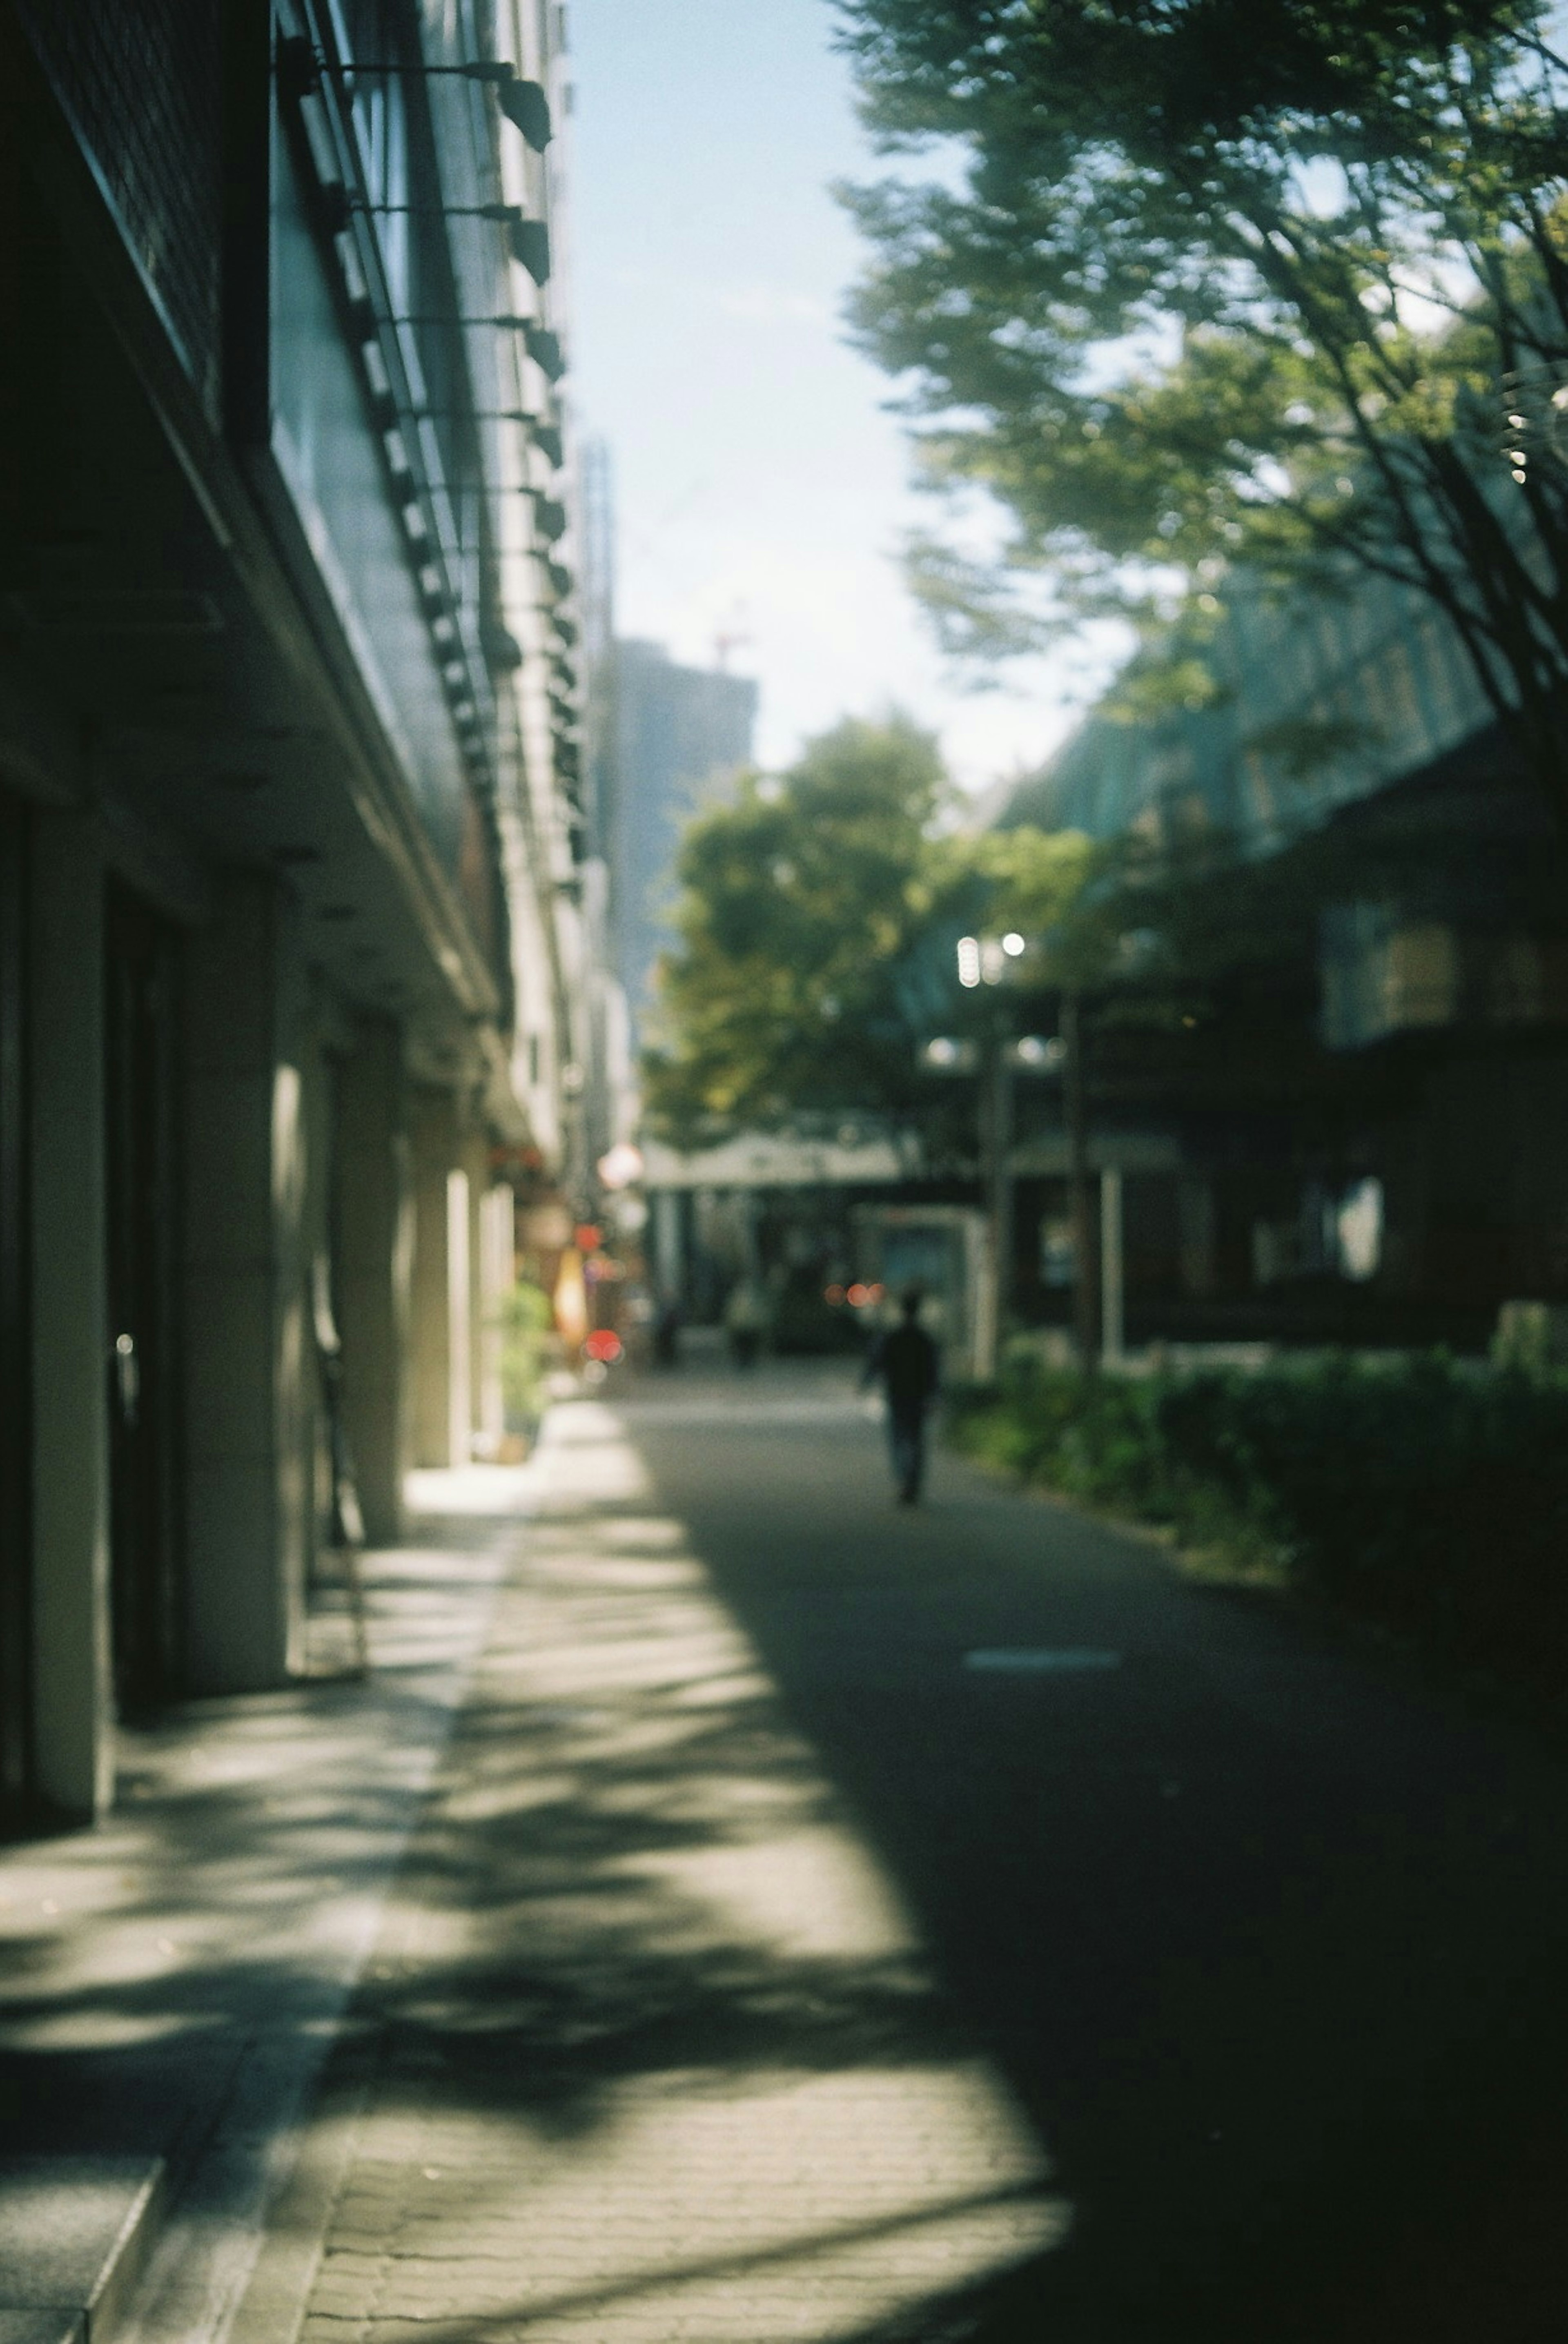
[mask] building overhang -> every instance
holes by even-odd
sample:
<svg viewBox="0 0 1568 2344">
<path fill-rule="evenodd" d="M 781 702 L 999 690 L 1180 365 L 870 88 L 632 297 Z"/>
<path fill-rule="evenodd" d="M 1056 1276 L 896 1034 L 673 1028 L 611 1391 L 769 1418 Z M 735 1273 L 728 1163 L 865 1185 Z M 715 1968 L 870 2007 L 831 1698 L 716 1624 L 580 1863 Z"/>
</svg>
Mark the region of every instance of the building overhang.
<svg viewBox="0 0 1568 2344">
<path fill-rule="evenodd" d="M 83 157 L 46 101 L 28 108 L 25 169 L 42 199 L 35 239 L 48 247 L 29 271 L 18 318 L 33 350 L 12 426 L 34 471 L 0 581 L 0 695 L 26 719 L 6 730 L 28 753 L 11 760 L 6 780 L 30 794 L 104 808 L 152 869 L 159 839 L 169 866 L 270 869 L 298 901 L 311 960 L 353 1007 L 394 1017 L 433 1047 L 476 1054 L 491 1089 L 504 1061 L 502 979 L 421 817 L 417 789 L 323 586 L 307 535 L 251 454 L 226 440 L 169 339 Z M 199 887 L 164 890 L 171 912 L 200 917 Z"/>
<path fill-rule="evenodd" d="M 761 1189 L 889 1185 L 906 1177 L 909 1168 L 890 1139 L 877 1138 L 846 1144 L 783 1133 L 742 1134 L 716 1146 L 684 1154 L 653 1139 L 644 1143 L 644 1187 L 649 1189 Z"/>
</svg>

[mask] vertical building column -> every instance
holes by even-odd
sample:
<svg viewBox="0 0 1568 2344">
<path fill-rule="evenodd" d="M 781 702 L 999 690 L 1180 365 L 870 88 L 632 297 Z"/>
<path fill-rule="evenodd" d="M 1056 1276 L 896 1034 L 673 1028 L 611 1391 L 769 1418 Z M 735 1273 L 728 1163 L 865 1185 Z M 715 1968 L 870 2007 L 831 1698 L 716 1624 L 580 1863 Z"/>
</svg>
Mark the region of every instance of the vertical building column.
<svg viewBox="0 0 1568 2344">
<path fill-rule="evenodd" d="M 246 874 L 224 882 L 211 923 L 192 940 L 189 994 L 187 1177 L 187 1665 L 193 1688 L 209 1692 L 258 1689 L 283 1682 L 301 1662 L 312 1506 L 309 1468 L 317 1394 L 306 1255 L 307 1135 L 299 1049 L 306 992 L 292 911 L 275 881 Z"/>
<path fill-rule="evenodd" d="M 410 1117 L 413 1198 L 413 1255 L 411 1347 L 413 1460 L 420 1467 L 444 1467 L 461 1460 L 453 1453 L 453 1294 L 452 1257 L 453 1206 L 450 1180 L 459 1157 L 456 1100 L 450 1090 L 423 1086 L 414 1093 Z"/>
<path fill-rule="evenodd" d="M 343 1424 L 369 1541 L 379 1545 L 392 1543 L 402 1534 L 402 1480 L 409 1451 L 406 1366 L 410 1314 L 413 1217 L 400 1033 L 389 1021 L 365 1022 L 357 1046 L 338 1067 L 334 1190 L 337 1321 L 341 1342 Z"/>
<path fill-rule="evenodd" d="M 308 1137 L 299 1251 L 306 1283 L 307 1318 L 304 1332 L 308 1384 L 316 1403 L 302 1427 L 307 1535 L 306 1572 L 308 1585 L 315 1573 L 319 1551 L 330 1538 L 333 1493 L 332 1435 L 319 1344 L 336 1336 L 336 1299 L 332 1269 L 333 1221 L 332 1167 L 335 1130 L 334 1064 L 327 1043 L 327 1000 L 319 983 L 312 986 L 310 1015 L 303 1033 L 300 1063 L 304 1121 Z"/>
<path fill-rule="evenodd" d="M 102 1811 L 112 1793 L 107 1440 L 106 1249 L 104 1184 L 103 870 L 92 826 L 81 816 L 49 812 L 35 815 L 30 864 L 32 1322 L 35 1766 L 38 1791 L 55 1808 L 86 1817 Z"/>
<path fill-rule="evenodd" d="M 472 1412 L 472 1379 L 471 1364 L 473 1250 L 470 1224 L 470 1185 L 466 1170 L 460 1167 L 448 1171 L 446 1255 L 448 1329 L 447 1462 L 454 1467 L 470 1463 L 471 1456 Z"/>
<path fill-rule="evenodd" d="M 475 1416 L 481 1456 L 498 1456 L 505 1437 L 505 1412 L 501 1374 L 503 1337 L 500 1316 L 503 1300 L 516 1281 L 515 1197 L 510 1185 L 490 1187 L 482 1198 L 481 1214 L 479 1370 Z"/>
<path fill-rule="evenodd" d="M 487 1253 L 486 1215 L 490 1187 L 490 1147 L 486 1129 L 475 1115 L 463 1133 L 460 1161 L 468 1182 L 468 1277 L 466 1300 L 466 1416 L 464 1460 L 488 1453 L 485 1401 L 487 1366 L 487 1329 L 494 1315 L 494 1296 L 491 1290 Z"/>
</svg>

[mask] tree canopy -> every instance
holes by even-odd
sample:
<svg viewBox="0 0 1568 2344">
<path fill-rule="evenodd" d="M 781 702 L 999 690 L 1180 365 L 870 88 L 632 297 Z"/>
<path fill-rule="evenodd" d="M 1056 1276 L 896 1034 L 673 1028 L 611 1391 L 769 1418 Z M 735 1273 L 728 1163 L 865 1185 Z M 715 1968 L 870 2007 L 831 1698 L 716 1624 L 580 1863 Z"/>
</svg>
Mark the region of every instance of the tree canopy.
<svg viewBox="0 0 1568 2344">
<path fill-rule="evenodd" d="M 901 382 L 926 483 L 956 500 L 959 520 L 915 547 L 914 574 L 950 648 L 1006 651 L 1108 610 L 1178 632 L 1189 654 L 1237 575 L 1325 583 L 1367 569 L 1435 599 L 1559 814 L 1568 820 L 1568 764 L 1559 748 L 1568 683 L 1568 467 L 1554 451 L 1568 387 L 1568 68 L 1550 40 L 1553 10 L 1536 0 L 837 0 L 869 123 L 892 155 L 930 153 L 932 169 L 844 192 L 875 253 L 851 308 L 857 338 Z M 962 515 L 976 490 L 996 500 L 1009 532 L 997 560 L 966 554 Z"/>
<path fill-rule="evenodd" d="M 956 1102 L 919 1068 L 923 1043 L 963 1026 L 965 1010 L 956 980 L 956 941 L 966 929 L 1015 927 L 1066 953 L 1097 858 L 1087 839 L 1027 828 L 975 834 L 954 827 L 952 797 L 933 740 L 897 718 L 878 724 L 849 720 L 811 743 L 785 774 L 744 777 L 734 803 L 703 813 L 687 827 L 680 860 L 679 947 L 661 965 L 662 1040 L 646 1059 L 646 1098 L 655 1123 L 683 1145 L 751 1129 L 853 1116 L 918 1138 L 938 1154 Z"/>
<path fill-rule="evenodd" d="M 1106 844 L 1028 824 L 976 832 L 960 827 L 932 741 L 897 719 L 883 725 L 847 722 L 814 742 L 785 774 L 746 776 L 733 803 L 696 816 L 683 838 L 677 944 L 661 967 L 663 1037 L 646 1059 L 645 1094 L 653 1126 L 680 1146 L 695 1147 L 748 1129 L 838 1130 L 844 1123 L 899 1138 L 927 1170 L 957 1168 L 974 1158 L 976 1108 L 972 1083 L 946 1080 L 922 1067 L 923 1045 L 939 1036 L 1055 1030 L 1064 991 L 1084 996 L 1091 1085 L 1106 1097 L 1259 1098 L 1323 1087 L 1302 1056 L 1313 1036 L 1311 977 L 1319 905 L 1348 883 L 1337 855 L 1360 877 L 1377 868 L 1375 854 L 1324 834 L 1258 864 L 1213 834 L 1172 846 L 1136 834 Z M 956 945 L 965 933 L 996 938 L 1016 928 L 1027 949 L 1007 964 L 1006 989 L 959 987 Z M 1334 1082 L 1354 1085 L 1360 1061 L 1335 1068 Z"/>
</svg>

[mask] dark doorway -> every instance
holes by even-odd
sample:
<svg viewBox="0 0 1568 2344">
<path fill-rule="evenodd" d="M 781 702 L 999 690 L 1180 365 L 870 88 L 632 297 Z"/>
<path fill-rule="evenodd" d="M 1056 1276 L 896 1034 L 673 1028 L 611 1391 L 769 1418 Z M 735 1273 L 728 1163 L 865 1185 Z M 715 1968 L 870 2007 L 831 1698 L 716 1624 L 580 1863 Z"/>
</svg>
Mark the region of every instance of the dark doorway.
<svg viewBox="0 0 1568 2344">
<path fill-rule="evenodd" d="M 117 1706 L 122 1716 L 147 1710 L 178 1684 L 180 1607 L 175 1392 L 177 1195 L 175 1131 L 177 941 L 174 932 L 136 897 L 112 885 L 106 904 L 106 1093 L 113 1665 Z"/>
<path fill-rule="evenodd" d="M 0 1814 L 10 1820 L 26 1804 L 32 1783 L 29 1299 L 26 1153 L 26 825 L 24 809 L 0 792 Z"/>
</svg>

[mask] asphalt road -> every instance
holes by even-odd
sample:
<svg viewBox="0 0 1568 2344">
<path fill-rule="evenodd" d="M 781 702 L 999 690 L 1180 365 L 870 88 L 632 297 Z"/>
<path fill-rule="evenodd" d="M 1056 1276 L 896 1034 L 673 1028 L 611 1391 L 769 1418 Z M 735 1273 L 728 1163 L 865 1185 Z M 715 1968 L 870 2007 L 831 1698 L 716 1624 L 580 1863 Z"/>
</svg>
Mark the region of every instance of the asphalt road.
<svg viewBox="0 0 1568 2344">
<path fill-rule="evenodd" d="M 704 1381 L 680 1373 L 608 1391 L 654 1484 L 780 1687 L 787 1711 L 919 1919 L 955 2027 L 991 2055 L 1029 2115 L 1075 2213 L 1068 2240 L 966 2305 L 986 2336 L 1074 2344 L 1143 2339 L 1538 2339 L 1568 2332 L 1568 1772 L 1525 1736 L 1267 1606 L 1188 1585 L 1145 1544 L 940 1459 L 921 1510 L 894 1508 L 876 1425 L 818 1372 Z"/>
</svg>

